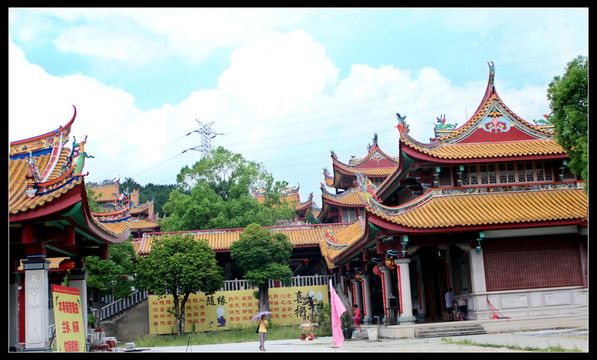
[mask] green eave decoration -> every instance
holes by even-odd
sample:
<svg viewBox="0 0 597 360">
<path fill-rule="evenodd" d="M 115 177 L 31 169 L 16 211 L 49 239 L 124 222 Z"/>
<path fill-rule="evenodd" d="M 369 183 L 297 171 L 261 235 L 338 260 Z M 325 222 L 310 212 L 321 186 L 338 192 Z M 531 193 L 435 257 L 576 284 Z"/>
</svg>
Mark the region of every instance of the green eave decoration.
<svg viewBox="0 0 597 360">
<path fill-rule="evenodd" d="M 64 217 L 71 217 L 75 214 L 81 210 L 81 202 L 77 202 L 70 210 L 63 214 L 61 215 Z"/>
<path fill-rule="evenodd" d="M 375 237 L 377 233 L 381 231 L 381 229 L 377 227 L 373 224 L 370 222 L 368 222 L 369 230 L 369 235 L 368 240 L 370 240 Z"/>
</svg>

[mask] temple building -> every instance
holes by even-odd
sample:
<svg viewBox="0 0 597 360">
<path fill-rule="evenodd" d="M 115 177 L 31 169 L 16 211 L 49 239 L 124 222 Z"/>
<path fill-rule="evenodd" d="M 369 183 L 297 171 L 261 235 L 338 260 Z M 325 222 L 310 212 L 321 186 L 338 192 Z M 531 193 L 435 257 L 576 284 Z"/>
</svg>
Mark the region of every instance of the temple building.
<svg viewBox="0 0 597 360">
<path fill-rule="evenodd" d="M 306 201 L 301 202 L 299 193 L 300 187 L 295 187 L 289 186 L 280 196 L 280 201 L 287 202 L 295 207 L 295 213 L 296 215 L 288 224 L 292 223 L 297 224 L 304 224 L 310 212 L 316 218 L 320 210 L 313 201 L 313 194 L 311 193 Z M 265 200 L 266 196 L 262 188 L 253 192 L 252 196 L 262 204 Z"/>
<path fill-rule="evenodd" d="M 588 199 L 583 182 L 567 170 L 568 155 L 556 141 L 552 125 L 543 121 L 528 122 L 518 116 L 500 99 L 494 85 L 495 68 L 490 64 L 489 78 L 485 94 L 474 114 L 461 126 L 446 124 L 445 116 L 438 118 L 434 137 L 426 144 L 410 137 L 406 116 L 398 115 L 398 165 L 373 192 L 368 192 L 367 179 L 360 180 L 361 193 L 370 195 L 354 221 L 345 229 L 320 240 L 321 252 L 330 270 L 342 276 L 346 296 L 363 310 L 365 323 L 371 323 L 377 316 L 387 324 L 408 324 L 446 319 L 445 294 L 451 287 L 456 298 L 466 305 L 466 316 L 470 319 L 486 319 L 498 316 L 522 317 L 588 313 L 588 256 L 587 251 Z"/>
<path fill-rule="evenodd" d="M 124 242 L 129 236 L 130 221 L 107 223 L 100 222 L 90 211 L 84 179 L 87 173 L 83 173 L 85 159 L 94 157 L 85 152 L 86 136 L 83 142 L 77 142 L 74 136 L 71 149 L 66 146 L 76 115 L 76 107 L 73 117 L 67 124 L 47 133 L 23 140 L 11 142 L 9 153 L 9 269 L 10 273 L 9 290 L 9 346 L 11 350 L 34 351 L 46 351 L 50 350 L 51 330 L 54 326 L 50 290 L 52 284 L 60 284 L 68 273 L 70 287 L 77 288 L 82 299 L 87 299 L 85 257 L 95 255 L 107 260 L 109 245 Z M 81 301 L 82 323 L 87 324 L 87 301 Z M 86 344 L 77 344 L 82 348 Z"/>
<path fill-rule="evenodd" d="M 153 199 L 140 204 L 140 192 L 138 188 L 129 193 L 129 189 L 120 190 L 120 179 L 113 180 L 106 180 L 100 183 L 89 183 L 88 187 L 94 191 L 97 197 L 97 203 L 103 210 L 100 212 L 94 212 L 93 215 L 103 223 L 112 222 L 124 221 L 131 218 L 130 231 L 134 238 L 141 238 L 144 233 L 160 231 L 160 226 L 157 221 L 158 214 L 155 213 Z"/>
<path fill-rule="evenodd" d="M 350 224 L 292 224 L 263 227 L 275 233 L 282 233 L 288 236 L 289 241 L 294 245 L 289 266 L 293 270 L 293 276 L 318 275 L 324 275 L 330 273 L 320 251 L 319 244 L 320 239 L 330 232 L 341 232 Z M 205 239 L 216 254 L 217 264 L 224 269 L 225 280 L 241 279 L 241 274 L 237 273 L 230 255 L 230 247 L 239 237 L 244 228 L 233 228 L 231 229 L 220 229 L 173 232 L 171 233 L 191 234 L 196 240 Z M 167 232 L 157 232 L 155 233 L 147 233 L 140 239 L 133 239 L 132 243 L 138 256 L 147 256 L 151 250 L 151 246 L 156 239 L 171 234 Z"/>
</svg>

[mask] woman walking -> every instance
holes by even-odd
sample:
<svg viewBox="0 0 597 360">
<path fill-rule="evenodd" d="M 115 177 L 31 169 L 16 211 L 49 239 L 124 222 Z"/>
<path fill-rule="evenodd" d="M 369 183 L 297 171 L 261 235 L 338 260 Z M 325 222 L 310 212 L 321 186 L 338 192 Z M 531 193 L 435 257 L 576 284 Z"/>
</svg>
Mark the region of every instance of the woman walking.
<svg viewBox="0 0 597 360">
<path fill-rule="evenodd" d="M 265 343 L 268 324 L 268 322 L 266 319 L 266 315 L 264 314 L 259 321 L 258 330 L 260 345 L 259 349 L 262 351 L 266 351 L 265 347 L 264 346 Z"/>
</svg>

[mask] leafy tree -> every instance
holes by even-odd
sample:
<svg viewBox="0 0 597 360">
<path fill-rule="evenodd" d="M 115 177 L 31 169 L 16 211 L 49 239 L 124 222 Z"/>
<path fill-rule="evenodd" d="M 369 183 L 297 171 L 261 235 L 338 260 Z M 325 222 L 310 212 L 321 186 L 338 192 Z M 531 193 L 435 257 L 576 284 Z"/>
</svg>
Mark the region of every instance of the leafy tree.
<svg viewBox="0 0 597 360">
<path fill-rule="evenodd" d="M 168 202 L 163 207 L 164 212 L 168 214 L 168 218 L 159 221 L 163 231 L 176 231 L 223 228 L 235 228 L 244 227 L 251 223 L 257 223 L 263 226 L 271 226 L 279 219 L 291 219 L 294 215 L 295 204 L 280 200 L 280 194 L 287 187 L 287 182 L 275 182 L 272 175 L 266 172 L 259 164 L 245 160 L 241 155 L 232 153 L 221 146 L 190 167 L 185 166 L 177 176 L 178 188 L 170 193 Z M 265 201 L 261 203 L 251 195 L 256 189 L 263 189 L 265 196 Z"/>
<path fill-rule="evenodd" d="M 568 165 L 570 171 L 576 175 L 580 175 L 587 183 L 586 192 L 588 188 L 588 57 L 578 56 L 568 64 L 565 74 L 561 77 L 556 75 L 553 81 L 549 84 L 547 98 L 551 101 L 550 108 L 552 112 L 549 118 L 554 125 L 557 141 L 568 154 L 570 158 Z"/>
<path fill-rule="evenodd" d="M 92 188 L 90 186 L 86 185 L 87 199 L 89 208 L 91 212 L 101 212 L 103 211 L 102 207 L 98 204 L 97 199 L 99 199 L 100 195 L 99 193 L 95 193 L 97 192 Z"/>
<path fill-rule="evenodd" d="M 164 215 L 163 205 L 168 201 L 170 192 L 176 188 L 175 184 L 164 185 L 160 185 L 149 183 L 146 185 L 141 187 L 140 194 L 140 203 L 144 203 L 148 201 L 153 200 L 154 204 L 154 211 L 161 216 Z"/>
<path fill-rule="evenodd" d="M 100 260 L 98 256 L 88 256 L 86 260 L 87 284 L 88 291 L 92 296 L 95 309 L 100 309 L 102 305 L 101 298 L 105 295 L 111 295 L 118 299 L 124 298 L 131 294 L 131 289 L 135 282 L 133 281 L 134 269 L 135 251 L 133 245 L 128 240 L 122 243 L 109 245 L 108 252 L 109 260 Z M 97 315 L 95 325 L 99 328 L 99 317 Z"/>
<path fill-rule="evenodd" d="M 269 311 L 269 287 L 268 283 L 270 279 L 278 281 L 285 285 L 290 285 L 292 276 L 292 271 L 289 266 L 290 258 L 293 246 L 286 235 L 281 233 L 274 233 L 267 229 L 263 228 L 257 224 L 250 224 L 239 235 L 239 239 L 231 245 L 230 250 L 231 257 L 239 268 L 244 272 L 244 276 L 252 286 L 259 288 L 259 311 Z"/>
<path fill-rule="evenodd" d="M 192 235 L 184 235 L 177 233 L 156 239 L 148 256 L 140 260 L 137 265 L 137 274 L 138 286 L 143 289 L 151 291 L 158 295 L 172 295 L 174 308 L 170 309 L 177 319 L 177 330 L 179 335 L 184 332 L 185 316 L 185 306 L 190 294 L 200 292 L 210 295 L 222 287 L 224 283 L 224 279 L 221 268 L 217 265 L 215 253 L 205 240 L 195 240 Z"/>
</svg>

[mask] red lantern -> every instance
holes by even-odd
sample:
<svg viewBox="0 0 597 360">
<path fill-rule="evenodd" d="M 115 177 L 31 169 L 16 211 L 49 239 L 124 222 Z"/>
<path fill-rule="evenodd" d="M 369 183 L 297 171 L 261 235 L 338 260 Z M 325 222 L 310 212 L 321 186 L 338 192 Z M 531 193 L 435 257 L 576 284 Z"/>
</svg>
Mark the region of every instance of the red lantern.
<svg viewBox="0 0 597 360">
<path fill-rule="evenodd" d="M 379 265 L 375 265 L 372 270 L 375 275 L 379 275 L 381 274 L 381 270 L 379 269 Z"/>
<path fill-rule="evenodd" d="M 356 274 L 355 276 L 355 280 L 360 281 L 361 279 L 360 274 Z"/>
<path fill-rule="evenodd" d="M 60 262 L 59 267 L 60 270 L 65 271 L 71 270 L 74 268 L 75 264 L 75 263 L 73 260 L 69 259 L 65 259 Z"/>
<path fill-rule="evenodd" d="M 395 266 L 394 260 L 392 258 L 388 258 L 385 263 L 387 267 L 392 268 L 396 267 Z"/>
</svg>

